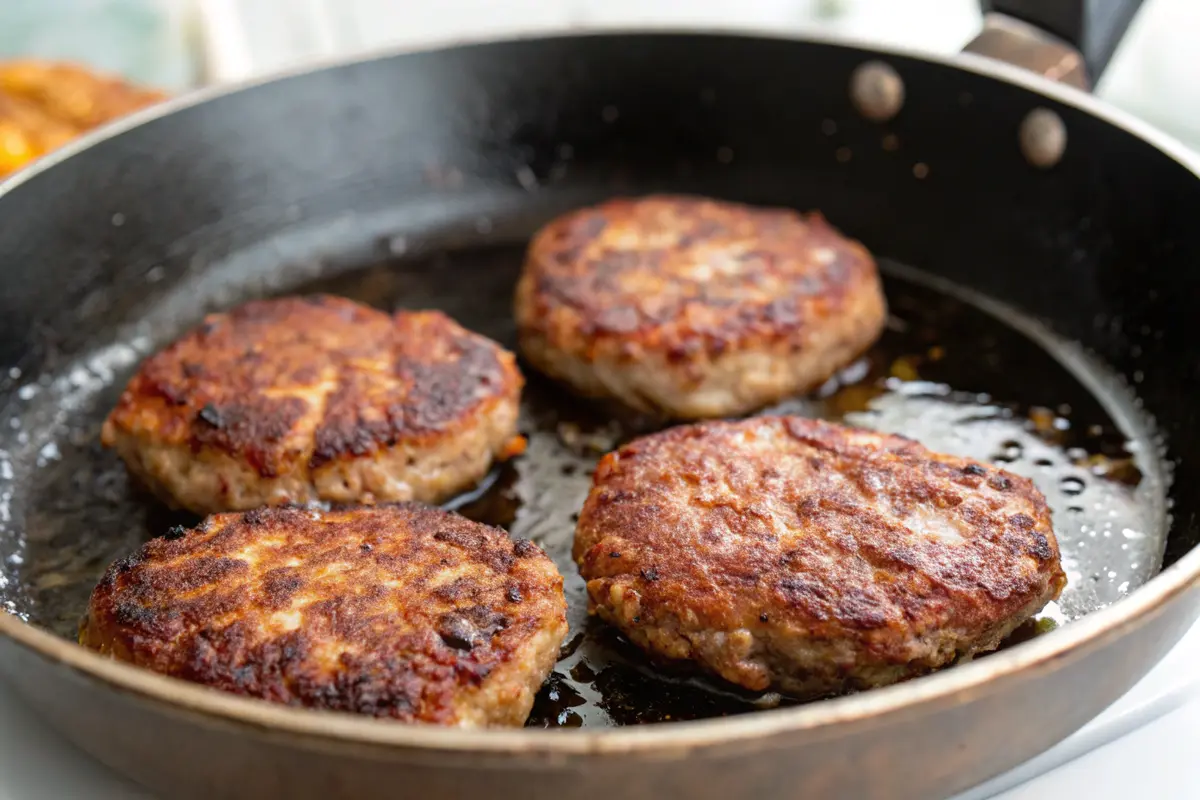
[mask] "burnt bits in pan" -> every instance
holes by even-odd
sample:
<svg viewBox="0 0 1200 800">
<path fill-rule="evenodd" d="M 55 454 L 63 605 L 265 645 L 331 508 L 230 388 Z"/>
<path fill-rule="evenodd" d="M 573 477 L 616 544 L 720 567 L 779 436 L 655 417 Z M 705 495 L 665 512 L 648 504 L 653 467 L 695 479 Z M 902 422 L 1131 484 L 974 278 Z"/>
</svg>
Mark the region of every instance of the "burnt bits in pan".
<svg viewBox="0 0 1200 800">
<path fill-rule="evenodd" d="M 558 217 L 534 235 L 517 288 L 515 305 L 521 353 L 536 368 L 587 396 L 613 398 L 634 409 L 674 418 L 706 418 L 741 414 L 815 388 L 864 351 L 879 334 L 887 312 L 874 260 L 862 245 L 844 237 L 816 213 L 803 216 L 789 209 L 761 208 L 691 196 L 659 195 L 615 200 Z"/>
</svg>

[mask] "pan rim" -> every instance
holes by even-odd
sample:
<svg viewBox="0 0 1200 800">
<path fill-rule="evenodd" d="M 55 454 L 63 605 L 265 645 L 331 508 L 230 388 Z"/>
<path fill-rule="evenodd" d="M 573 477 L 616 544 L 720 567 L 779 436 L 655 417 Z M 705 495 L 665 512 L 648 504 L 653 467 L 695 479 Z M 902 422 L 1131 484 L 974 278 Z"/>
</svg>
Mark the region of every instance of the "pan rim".
<svg viewBox="0 0 1200 800">
<path fill-rule="evenodd" d="M 109 659 L 7 613 L 0 613 L 0 634 L 39 656 L 141 700 L 160 703 L 176 711 L 199 713 L 214 720 L 324 741 L 435 751 L 542 756 L 580 756 L 624 753 L 656 747 L 675 750 L 762 739 L 786 732 L 825 729 L 850 721 L 913 710 L 923 704 L 984 691 L 993 680 L 1011 678 L 1115 637 L 1140 623 L 1193 586 L 1200 577 L 1200 550 L 1198 546 L 1121 600 L 1021 646 L 914 681 L 811 704 L 726 718 L 566 732 L 540 729 L 472 730 L 397 724 L 391 721 L 289 707 L 221 692 Z M 835 46 L 863 52 L 864 56 L 912 59 L 1000 80 L 1088 114 L 1140 138 L 1200 178 L 1200 155 L 1143 121 L 1092 96 L 1006 64 L 972 54 L 938 55 L 832 35 L 788 35 L 759 30 L 674 27 L 632 28 L 606 27 L 585 32 L 533 33 L 475 40 L 456 38 L 410 47 L 386 48 L 348 58 L 329 59 L 246 81 L 201 89 L 142 110 L 82 136 L 0 182 L 0 199 L 46 170 L 134 127 L 225 95 L 335 67 L 369 63 L 414 53 L 471 48 L 495 44 L 589 38 L 677 37 L 782 41 Z"/>
</svg>

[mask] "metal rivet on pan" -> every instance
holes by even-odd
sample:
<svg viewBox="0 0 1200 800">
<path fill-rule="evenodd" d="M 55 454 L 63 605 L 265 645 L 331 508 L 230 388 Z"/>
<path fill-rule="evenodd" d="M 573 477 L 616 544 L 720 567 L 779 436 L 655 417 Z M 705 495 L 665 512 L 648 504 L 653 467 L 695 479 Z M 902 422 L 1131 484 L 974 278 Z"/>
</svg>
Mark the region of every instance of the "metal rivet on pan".
<svg viewBox="0 0 1200 800">
<path fill-rule="evenodd" d="M 1060 161 L 1065 151 L 1067 136 L 1065 124 L 1060 116 L 1050 109 L 1039 107 L 1029 112 L 1021 123 L 1019 131 L 1019 144 L 1024 157 L 1033 166 L 1044 169 L 1052 167 Z"/>
<path fill-rule="evenodd" d="M 893 118 L 900 110 L 904 102 L 904 84 L 896 70 L 886 63 L 879 61 L 869 61 L 856 68 L 851 77 L 850 88 L 851 98 L 859 112 L 869 120 L 880 122 Z"/>
</svg>

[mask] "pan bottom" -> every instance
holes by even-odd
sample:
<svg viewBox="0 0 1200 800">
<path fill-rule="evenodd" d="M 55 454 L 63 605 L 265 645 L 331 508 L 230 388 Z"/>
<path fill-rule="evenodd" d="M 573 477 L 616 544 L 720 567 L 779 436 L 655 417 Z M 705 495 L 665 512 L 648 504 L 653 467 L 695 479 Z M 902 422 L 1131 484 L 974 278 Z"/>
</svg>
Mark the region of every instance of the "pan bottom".
<svg viewBox="0 0 1200 800">
<path fill-rule="evenodd" d="M 996 463 L 1033 479 L 1049 500 L 1069 582 L 1061 598 L 1009 640 L 1018 641 L 1117 601 L 1160 570 L 1166 534 L 1165 474 L 1150 421 L 1138 411 L 1134 394 L 1067 342 L 1056 339 L 1030 320 L 897 264 L 883 264 L 891 313 L 886 332 L 872 350 L 815 394 L 770 408 L 908 435 L 933 449 Z M 166 510 L 131 485 L 118 459 L 98 446 L 99 427 L 140 357 L 181 332 L 177 328 L 95 350 L 89 357 L 20 388 L 0 425 L 0 603 L 30 622 L 72 639 L 92 587 L 109 563 L 170 526 L 196 520 Z M 611 726 L 728 715 L 799 701 L 772 694 L 752 695 L 673 666 L 651 665 L 642 653 L 602 624 L 587 618 L 584 586 L 569 556 L 575 520 L 598 456 L 631 437 L 657 428 L 655 421 L 610 413 L 528 372 L 521 431 L 530 438 L 526 456 L 499 469 L 481 489 L 450 504 L 466 515 L 542 543 L 564 573 L 572 631 L 557 668 L 543 689 L 528 724 L 539 727 Z M 467 327 L 514 346 L 511 295 L 524 248 L 515 246 L 467 246 L 432 257 L 390 261 L 288 289 L 336 293 L 384 308 L 441 308 Z"/>
</svg>

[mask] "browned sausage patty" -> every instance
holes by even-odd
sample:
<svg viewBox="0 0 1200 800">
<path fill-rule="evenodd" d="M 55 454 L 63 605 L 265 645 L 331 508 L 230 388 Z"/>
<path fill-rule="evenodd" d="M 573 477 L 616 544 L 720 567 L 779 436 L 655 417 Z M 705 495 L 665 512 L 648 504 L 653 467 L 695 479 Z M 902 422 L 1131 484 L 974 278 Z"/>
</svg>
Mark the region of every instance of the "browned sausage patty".
<svg viewBox="0 0 1200 800">
<path fill-rule="evenodd" d="M 339 297 L 319 296 L 250 302 L 228 313 L 210 315 L 197 329 L 143 363 L 103 427 L 103 443 L 116 449 L 132 471 L 169 502 L 201 514 L 289 503 L 417 501 L 440 502 L 470 487 L 485 476 L 494 458 L 505 458 L 521 450 L 516 425 L 522 380 L 513 356 L 488 339 L 467 331 L 439 312 L 397 312 L 393 316 Z"/>
<path fill-rule="evenodd" d="M 1066 583 L 1046 501 L 1029 480 L 968 459 L 938 454 L 904 438 L 794 417 L 769 417 L 677 427 L 634 441 L 602 459 L 578 523 L 574 549 L 594 610 L 655 656 L 694 660 L 727 680 L 756 691 L 772 687 L 800 696 L 889 684 L 995 648 L 1007 634 L 1057 596 Z"/>
<path fill-rule="evenodd" d="M 532 542 L 510 540 L 504 531 L 417 503 L 326 512 L 291 507 L 212 516 L 194 530 L 175 529 L 110 567 L 94 591 L 79 641 L 87 647 L 168 675 L 235 693 L 286 704 L 448 725 L 522 725 L 536 694 L 552 667 L 567 629 L 561 577 L 550 559 Z"/>
<path fill-rule="evenodd" d="M 818 386 L 865 350 L 879 336 L 887 313 L 875 262 L 862 245 L 844 238 L 816 213 L 805 216 L 790 210 L 758 208 L 694 197 L 654 196 L 637 199 L 618 199 L 567 214 L 548 224 L 532 241 L 515 299 L 522 354 L 535 366 L 586 395 L 614 397 L 635 408 L 681 418 L 702 418 L 743 413 Z"/>
</svg>

